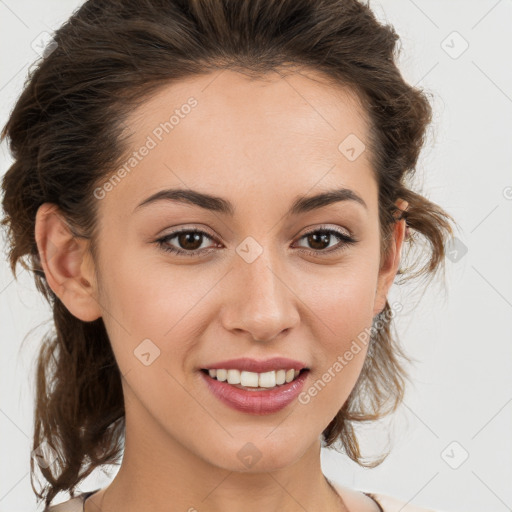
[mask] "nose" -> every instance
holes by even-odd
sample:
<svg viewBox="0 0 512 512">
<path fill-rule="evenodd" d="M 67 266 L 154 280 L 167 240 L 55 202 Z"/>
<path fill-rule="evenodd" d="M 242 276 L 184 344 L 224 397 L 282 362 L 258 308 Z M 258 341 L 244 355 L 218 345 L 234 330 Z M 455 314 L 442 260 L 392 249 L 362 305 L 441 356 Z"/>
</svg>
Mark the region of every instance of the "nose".
<svg viewBox="0 0 512 512">
<path fill-rule="evenodd" d="M 236 257 L 231 271 L 225 283 L 225 298 L 222 310 L 221 318 L 224 328 L 231 332 L 239 334 L 244 333 L 259 341 L 271 341 L 283 333 L 297 325 L 300 320 L 300 316 L 297 305 L 300 301 L 293 291 L 290 275 L 271 254 L 264 250 L 255 260 L 249 263 L 242 258 Z"/>
</svg>

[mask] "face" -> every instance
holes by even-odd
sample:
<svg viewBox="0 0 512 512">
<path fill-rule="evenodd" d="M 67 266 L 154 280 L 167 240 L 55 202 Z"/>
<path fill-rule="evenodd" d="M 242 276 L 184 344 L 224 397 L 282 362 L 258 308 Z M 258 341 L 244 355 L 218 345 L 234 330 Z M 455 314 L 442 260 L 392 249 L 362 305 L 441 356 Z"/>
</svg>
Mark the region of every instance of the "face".
<svg viewBox="0 0 512 512">
<path fill-rule="evenodd" d="M 386 294 L 396 272 L 403 233 L 403 223 L 396 223 L 395 240 L 386 262 L 379 259 L 378 188 L 370 164 L 364 113 L 350 92 L 327 85 L 318 75 L 299 73 L 284 78 L 274 75 L 256 81 L 231 71 L 191 78 L 161 90 L 126 120 L 130 133 L 126 171 L 97 190 L 100 217 L 99 258 L 83 283 L 91 284 L 91 293 L 71 293 L 54 282 L 71 313 L 86 320 L 102 316 L 123 378 L 127 423 L 134 443 L 157 438 L 184 448 L 195 457 L 221 468 L 239 471 L 244 468 L 239 455 L 243 446 L 260 454 L 257 471 L 287 466 L 300 458 L 313 445 L 347 399 L 361 371 L 367 348 L 363 343 L 349 361 L 344 356 L 384 306 Z M 204 368 L 216 368 L 215 362 L 242 357 L 263 360 L 278 356 L 290 358 L 307 366 L 301 395 L 283 408 L 265 413 L 244 412 L 227 405 L 210 390 Z M 145 201 L 168 188 L 215 197 L 199 206 L 194 199 L 180 200 L 176 196 Z M 298 200 L 346 188 L 337 200 L 310 202 Z M 89 273 L 91 259 L 84 258 L 74 270 Z M 346 362 L 341 370 L 334 364 L 342 358 Z"/>
</svg>

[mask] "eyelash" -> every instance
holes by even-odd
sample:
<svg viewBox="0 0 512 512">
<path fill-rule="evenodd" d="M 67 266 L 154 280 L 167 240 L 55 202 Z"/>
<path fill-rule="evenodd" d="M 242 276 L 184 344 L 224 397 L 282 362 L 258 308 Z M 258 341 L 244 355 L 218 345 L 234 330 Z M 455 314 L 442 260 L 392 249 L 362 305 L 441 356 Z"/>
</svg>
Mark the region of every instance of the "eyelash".
<svg viewBox="0 0 512 512">
<path fill-rule="evenodd" d="M 167 245 L 170 240 L 183 233 L 195 233 L 204 235 L 213 240 L 215 239 L 204 231 L 196 229 L 192 229 L 188 228 L 173 232 L 166 236 L 155 241 L 159 247 L 161 249 L 167 252 L 188 257 L 197 256 L 206 252 L 211 252 L 214 248 L 200 249 L 192 251 L 187 251 Z M 356 239 L 334 229 L 324 228 L 318 228 L 306 233 L 300 237 L 300 240 L 312 234 L 322 233 L 323 234 L 330 234 L 334 235 L 341 240 L 340 244 L 337 248 L 325 250 L 313 250 L 300 248 L 301 252 L 317 256 L 320 254 L 332 254 L 337 253 L 343 250 L 348 246 L 353 245 L 358 242 Z"/>
</svg>

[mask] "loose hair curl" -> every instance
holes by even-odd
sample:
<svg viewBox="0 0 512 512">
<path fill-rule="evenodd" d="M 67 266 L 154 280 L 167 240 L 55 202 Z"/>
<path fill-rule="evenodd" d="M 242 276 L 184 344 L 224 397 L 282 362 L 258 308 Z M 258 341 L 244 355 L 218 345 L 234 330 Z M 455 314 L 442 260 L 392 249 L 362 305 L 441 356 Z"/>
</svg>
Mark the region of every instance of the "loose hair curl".
<svg viewBox="0 0 512 512">
<path fill-rule="evenodd" d="M 47 483 L 40 494 L 34 487 L 34 461 L 31 456 L 31 485 L 38 498 L 48 506 L 59 491 L 68 491 L 73 497 L 76 485 L 100 465 L 116 463 L 121 456 L 124 438 L 124 408 L 121 378 L 102 318 L 86 323 L 73 316 L 48 286 L 40 260 L 34 234 L 36 211 L 46 201 L 57 205 L 75 236 L 90 239 L 93 258 L 96 254 L 97 201 L 92 191 L 126 158 L 122 134 L 126 116 L 159 89 L 186 77 L 230 69 L 262 77 L 268 72 L 296 67 L 320 72 L 333 83 L 355 92 L 370 121 L 368 146 L 378 187 L 381 257 L 387 253 L 397 213 L 406 217 L 409 248 L 422 247 L 410 268 L 399 271 L 401 281 L 422 276 L 431 278 L 444 266 L 445 246 L 452 232 L 451 217 L 437 205 L 412 190 L 410 184 L 433 112 L 425 92 L 406 83 L 396 65 L 398 36 L 391 25 L 379 23 L 368 5 L 355 0 L 108 0 L 88 0 L 55 32 L 53 48 L 32 69 L 20 95 L 0 137 L 7 138 L 14 160 L 2 180 L 4 218 L 1 225 L 7 228 L 10 267 L 14 276 L 17 262 L 34 275 L 36 286 L 52 307 L 55 332 L 45 335 L 37 360 L 36 395 L 33 448 L 50 446 L 58 456 L 56 463 L 39 468 Z M 407 373 L 401 360 L 410 361 L 391 332 L 392 321 L 385 321 L 372 335 L 363 369 L 347 401 L 323 432 L 324 447 L 340 441 L 347 455 L 357 463 L 373 467 L 381 463 L 387 455 L 367 465 L 363 460 L 354 429 L 355 423 L 376 420 L 395 410 L 403 399 Z M 400 197 L 409 203 L 405 212 L 397 212 L 394 202 Z M 393 316 L 388 302 L 379 318 Z"/>
</svg>

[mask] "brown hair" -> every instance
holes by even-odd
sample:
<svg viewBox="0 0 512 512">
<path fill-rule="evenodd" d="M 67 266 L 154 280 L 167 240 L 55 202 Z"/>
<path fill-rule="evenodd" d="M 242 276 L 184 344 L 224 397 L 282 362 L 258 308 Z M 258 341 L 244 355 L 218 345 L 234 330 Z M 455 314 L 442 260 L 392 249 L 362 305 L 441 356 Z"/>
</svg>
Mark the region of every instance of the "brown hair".
<svg viewBox="0 0 512 512">
<path fill-rule="evenodd" d="M 109 0 L 87 0 L 54 35 L 55 47 L 36 64 L 1 134 L 9 139 L 14 162 L 3 177 L 3 226 L 7 226 L 10 264 L 13 274 L 18 261 L 34 275 L 36 286 L 52 306 L 55 332 L 46 334 L 38 357 L 33 449 L 46 443 L 58 454 L 57 464 L 39 468 L 48 483 L 39 494 L 33 485 L 34 461 L 31 457 L 31 481 L 35 494 L 49 505 L 59 491 L 68 491 L 73 497 L 75 486 L 99 465 L 117 463 L 123 449 L 124 409 L 121 378 L 102 319 L 84 323 L 71 314 L 47 284 L 34 237 L 35 214 L 44 201 L 56 204 L 75 236 L 90 239 L 93 258 L 96 254 L 97 203 L 93 191 L 124 159 L 123 123 L 128 113 L 160 88 L 186 77 L 227 69 L 238 70 L 262 77 L 268 72 L 285 69 L 290 65 L 321 72 L 335 84 L 348 87 L 356 93 L 371 121 L 368 147 L 379 188 L 379 215 L 383 256 L 387 251 L 397 213 L 406 216 L 409 248 L 424 246 L 413 259 L 411 268 L 399 271 L 402 282 L 413 277 L 433 277 L 443 265 L 452 218 L 438 206 L 411 189 L 410 183 L 431 117 L 431 107 L 424 92 L 407 84 L 395 64 L 397 35 L 392 26 L 379 23 L 369 7 L 355 0 Z M 373 331 L 361 374 L 347 401 L 322 434 L 327 447 L 339 440 L 350 458 L 364 466 L 353 424 L 378 419 L 394 411 L 403 399 L 405 379 L 409 378 L 401 360 L 410 361 L 391 332 L 392 309 L 387 301 L 380 328 Z M 400 197 L 409 203 L 406 212 L 397 212 L 394 202 Z M 380 464 L 388 454 L 367 466 Z"/>
</svg>

